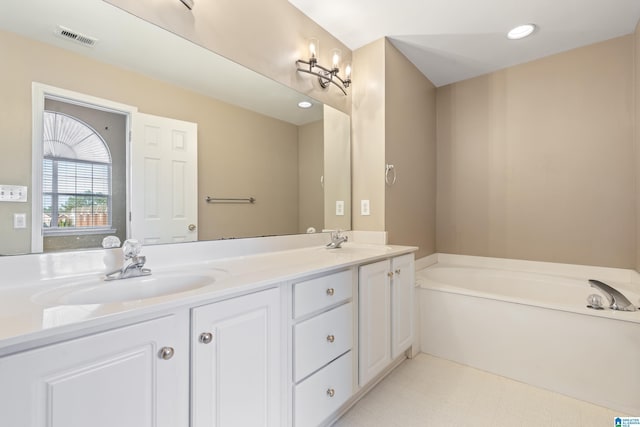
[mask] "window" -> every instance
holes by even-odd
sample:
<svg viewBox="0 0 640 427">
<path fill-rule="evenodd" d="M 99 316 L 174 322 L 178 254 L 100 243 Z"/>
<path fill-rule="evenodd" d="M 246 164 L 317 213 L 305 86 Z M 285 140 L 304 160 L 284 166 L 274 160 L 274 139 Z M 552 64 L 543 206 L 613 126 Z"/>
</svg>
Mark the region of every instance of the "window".
<svg viewBox="0 0 640 427">
<path fill-rule="evenodd" d="M 88 125 L 73 117 L 62 113 L 44 111 L 43 164 L 43 234 L 76 234 L 83 231 L 89 233 L 93 232 L 112 231 L 111 175 L 112 169 L 111 156 L 107 145 L 100 135 Z"/>
</svg>

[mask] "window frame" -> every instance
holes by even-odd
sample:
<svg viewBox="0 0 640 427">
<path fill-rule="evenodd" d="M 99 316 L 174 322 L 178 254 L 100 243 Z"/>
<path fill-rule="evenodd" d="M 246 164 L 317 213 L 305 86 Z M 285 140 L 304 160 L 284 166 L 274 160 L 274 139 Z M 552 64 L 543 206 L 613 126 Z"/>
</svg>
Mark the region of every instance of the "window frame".
<svg viewBox="0 0 640 427">
<path fill-rule="evenodd" d="M 133 116 L 138 113 L 138 107 L 54 86 L 36 81 L 32 81 L 31 86 L 32 111 L 31 130 L 32 153 L 31 160 L 31 184 L 32 188 L 31 199 L 30 243 L 30 253 L 42 253 L 44 249 L 44 237 L 42 233 L 42 177 L 43 141 L 43 115 L 45 108 L 45 99 L 52 99 L 96 109 L 121 114 L 126 117 L 126 172 L 126 192 L 125 196 L 127 217 L 125 233 L 128 239 L 132 234 L 131 227 L 131 197 L 130 193 L 131 183 L 130 145 Z"/>
</svg>

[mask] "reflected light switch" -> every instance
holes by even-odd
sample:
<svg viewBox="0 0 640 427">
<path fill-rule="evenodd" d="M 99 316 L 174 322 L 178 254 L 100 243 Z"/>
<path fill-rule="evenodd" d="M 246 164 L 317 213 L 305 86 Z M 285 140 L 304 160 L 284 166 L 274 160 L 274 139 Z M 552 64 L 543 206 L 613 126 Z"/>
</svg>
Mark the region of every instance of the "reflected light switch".
<svg viewBox="0 0 640 427">
<path fill-rule="evenodd" d="M 15 213 L 13 217 L 14 230 L 15 229 L 22 229 L 26 228 L 26 214 L 24 213 Z"/>
<path fill-rule="evenodd" d="M 334 213 L 338 216 L 344 216 L 344 201 L 339 201 L 336 201 L 336 213 Z"/>
</svg>

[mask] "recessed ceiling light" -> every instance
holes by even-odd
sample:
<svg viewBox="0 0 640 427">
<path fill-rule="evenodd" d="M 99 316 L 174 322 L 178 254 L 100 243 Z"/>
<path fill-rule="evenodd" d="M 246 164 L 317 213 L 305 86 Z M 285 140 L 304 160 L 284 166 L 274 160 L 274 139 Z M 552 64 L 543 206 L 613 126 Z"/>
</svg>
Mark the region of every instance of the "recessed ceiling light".
<svg viewBox="0 0 640 427">
<path fill-rule="evenodd" d="M 298 103 L 298 105 L 299 107 L 305 109 L 312 107 L 312 103 L 308 101 L 302 101 Z"/>
<path fill-rule="evenodd" d="M 512 40 L 516 40 L 524 38 L 532 34 L 536 29 L 536 24 L 524 24 L 526 25 L 521 25 L 514 28 L 507 33 L 507 38 Z"/>
</svg>

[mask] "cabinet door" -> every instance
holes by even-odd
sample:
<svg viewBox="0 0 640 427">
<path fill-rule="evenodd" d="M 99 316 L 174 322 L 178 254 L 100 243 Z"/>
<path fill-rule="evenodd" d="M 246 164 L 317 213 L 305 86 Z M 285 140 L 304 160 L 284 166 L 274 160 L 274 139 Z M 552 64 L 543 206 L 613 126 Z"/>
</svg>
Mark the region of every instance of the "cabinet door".
<svg viewBox="0 0 640 427">
<path fill-rule="evenodd" d="M 59 427 L 165 427 L 188 426 L 188 377 L 189 373 L 188 342 L 184 337 L 188 330 L 188 316 L 171 316 L 40 348 L 0 359 L 0 426 Z M 167 352 L 166 360 L 160 357 L 161 348 L 173 348 L 172 358 Z"/>
<path fill-rule="evenodd" d="M 359 272 L 359 380 L 360 387 L 364 385 L 384 369 L 391 362 L 390 341 L 390 262 L 386 260 L 360 267 Z"/>
<path fill-rule="evenodd" d="M 192 309 L 192 427 L 279 426 L 280 422 L 280 331 L 280 298 L 278 288 L 256 293 Z"/>
<path fill-rule="evenodd" d="M 393 258 L 391 266 L 393 274 L 393 279 L 391 283 L 391 357 L 394 359 L 399 356 L 412 345 L 414 332 L 413 323 L 413 317 L 414 307 L 413 300 L 415 276 L 414 258 L 413 254 L 409 254 Z"/>
</svg>

